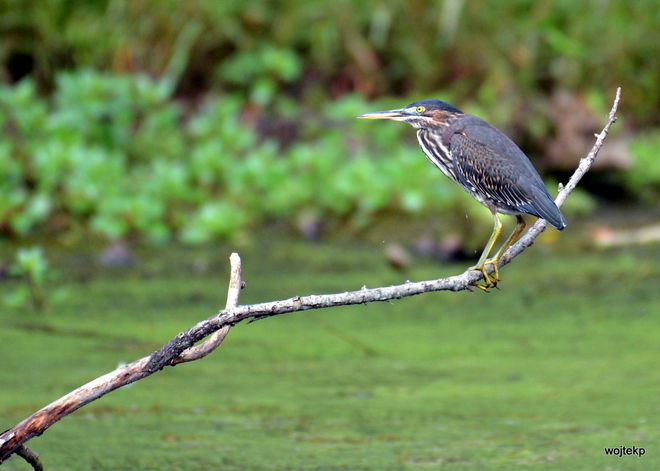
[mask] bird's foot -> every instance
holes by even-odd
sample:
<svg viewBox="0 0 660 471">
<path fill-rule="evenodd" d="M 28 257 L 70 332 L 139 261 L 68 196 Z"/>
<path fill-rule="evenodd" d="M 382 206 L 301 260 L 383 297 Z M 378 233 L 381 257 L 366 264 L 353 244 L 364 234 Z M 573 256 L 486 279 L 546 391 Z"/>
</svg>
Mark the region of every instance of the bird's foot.
<svg viewBox="0 0 660 471">
<path fill-rule="evenodd" d="M 495 288 L 496 286 L 497 288 L 497 284 L 500 280 L 499 275 L 499 269 L 498 267 L 499 263 L 499 259 L 497 258 L 492 258 L 494 259 L 489 259 L 485 261 L 484 266 L 490 263 L 493 267 L 493 271 L 491 275 L 490 274 L 490 278 Z"/>
<path fill-rule="evenodd" d="M 487 292 L 489 287 L 493 287 L 497 288 L 497 284 L 499 281 L 498 259 L 488 259 L 480 266 L 478 265 L 470 268 L 470 270 L 476 270 L 481 272 L 483 276 L 484 280 L 484 285 L 476 283 L 473 285 Z M 487 273 L 485 266 L 488 264 L 493 265 L 493 270 L 492 274 Z"/>
<path fill-rule="evenodd" d="M 488 292 L 488 288 L 496 284 L 491 279 L 489 275 L 486 271 L 484 266 L 475 266 L 470 268 L 470 270 L 475 270 L 481 272 L 484 280 L 484 284 L 482 285 L 476 282 L 472 285 L 484 291 Z"/>
</svg>

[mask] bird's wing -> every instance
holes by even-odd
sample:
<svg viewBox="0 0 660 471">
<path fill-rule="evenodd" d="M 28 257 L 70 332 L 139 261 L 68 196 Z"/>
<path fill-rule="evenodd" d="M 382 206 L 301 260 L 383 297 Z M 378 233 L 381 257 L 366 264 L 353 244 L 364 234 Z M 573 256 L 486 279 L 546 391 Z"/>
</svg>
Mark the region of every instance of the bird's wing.
<svg viewBox="0 0 660 471">
<path fill-rule="evenodd" d="M 513 141 L 496 128 L 480 118 L 471 115 L 467 115 L 451 126 L 450 148 L 456 172 L 462 185 L 469 189 L 473 188 L 478 194 L 485 195 L 493 202 L 507 206 L 514 212 L 521 212 L 544 218 L 553 225 L 563 228 L 565 222 L 540 177 L 529 160 Z"/>
</svg>

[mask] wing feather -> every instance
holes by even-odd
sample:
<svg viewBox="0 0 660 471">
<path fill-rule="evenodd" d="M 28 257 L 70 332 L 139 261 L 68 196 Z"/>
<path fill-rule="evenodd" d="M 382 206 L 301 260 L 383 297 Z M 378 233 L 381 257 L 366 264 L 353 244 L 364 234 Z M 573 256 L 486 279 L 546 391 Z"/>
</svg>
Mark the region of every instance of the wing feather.
<svg viewBox="0 0 660 471">
<path fill-rule="evenodd" d="M 450 126 L 447 136 L 458 183 L 468 191 L 477 196 L 488 200 L 503 212 L 529 214 L 546 220 L 560 230 L 564 228 L 566 224 L 564 219 L 534 167 L 518 146 L 500 131 L 485 121 L 475 116 L 466 115 Z"/>
</svg>

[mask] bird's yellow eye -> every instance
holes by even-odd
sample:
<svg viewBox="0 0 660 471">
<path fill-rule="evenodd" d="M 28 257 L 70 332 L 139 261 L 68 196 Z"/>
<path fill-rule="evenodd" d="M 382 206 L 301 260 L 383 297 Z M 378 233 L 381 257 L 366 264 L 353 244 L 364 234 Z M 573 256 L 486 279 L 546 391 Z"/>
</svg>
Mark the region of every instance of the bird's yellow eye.
<svg viewBox="0 0 660 471">
<path fill-rule="evenodd" d="M 417 106 L 415 109 L 415 111 L 419 114 L 423 113 L 425 111 L 425 107 L 423 106 Z"/>
</svg>

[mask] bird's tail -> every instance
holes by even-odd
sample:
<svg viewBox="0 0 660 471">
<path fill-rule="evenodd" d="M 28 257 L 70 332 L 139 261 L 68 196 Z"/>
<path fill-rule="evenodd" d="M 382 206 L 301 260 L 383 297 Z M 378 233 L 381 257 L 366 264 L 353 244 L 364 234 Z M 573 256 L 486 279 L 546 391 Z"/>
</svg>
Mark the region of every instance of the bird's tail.
<svg viewBox="0 0 660 471">
<path fill-rule="evenodd" d="M 539 188 L 533 186 L 534 197 L 532 204 L 537 216 L 542 218 L 555 227 L 557 230 L 562 231 L 567 225 L 564 217 L 545 187 Z"/>
</svg>

